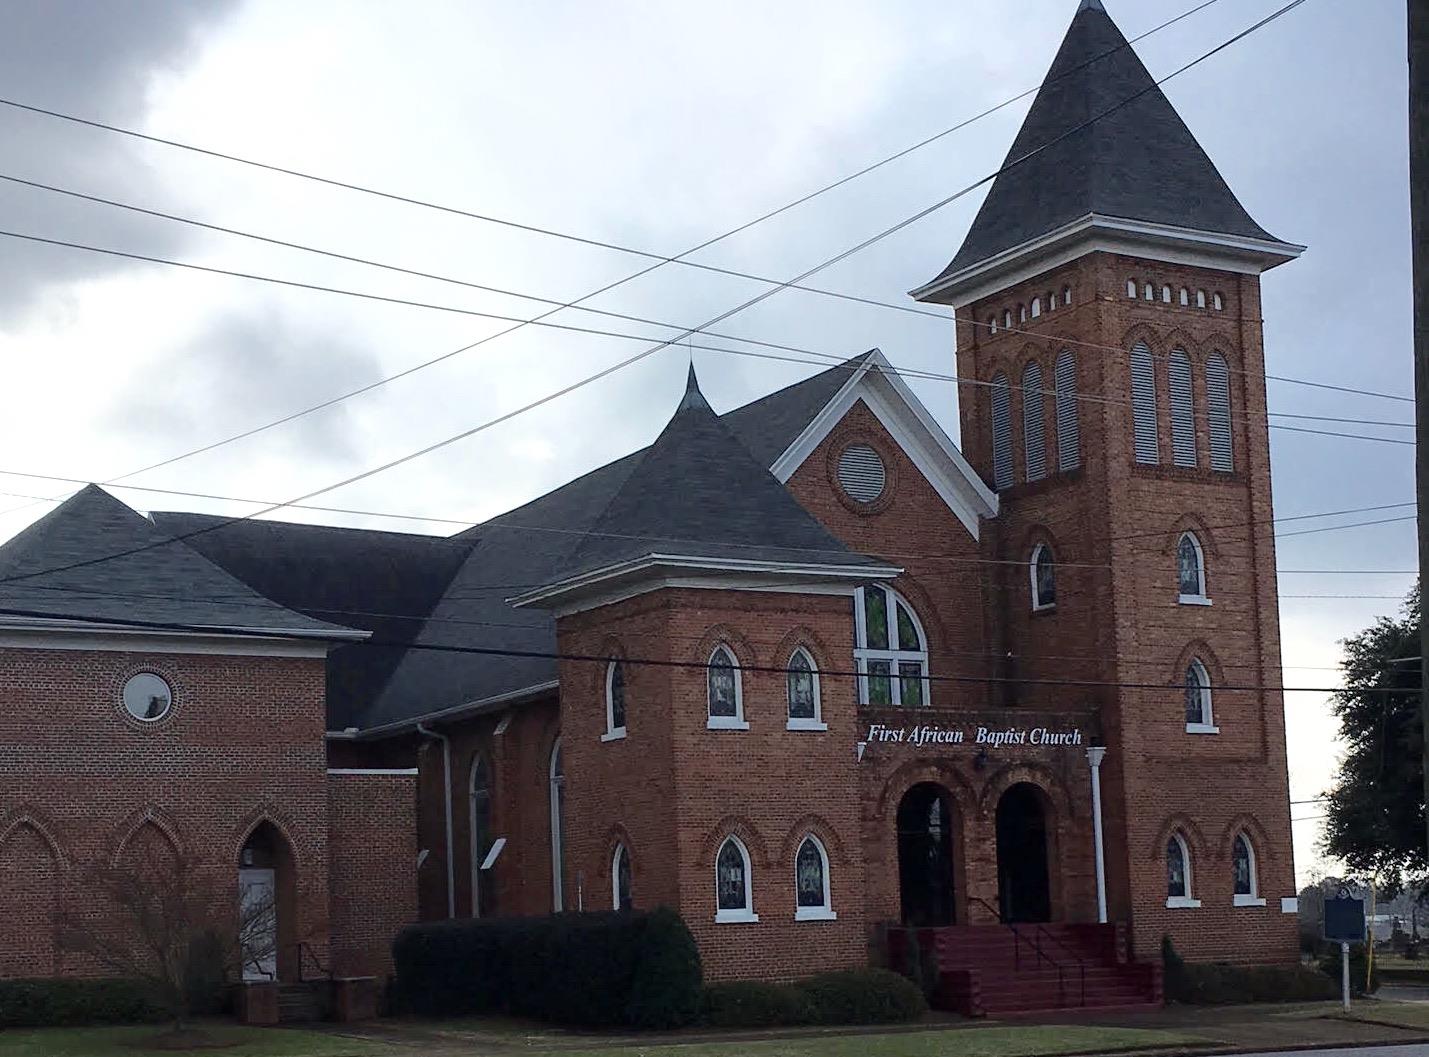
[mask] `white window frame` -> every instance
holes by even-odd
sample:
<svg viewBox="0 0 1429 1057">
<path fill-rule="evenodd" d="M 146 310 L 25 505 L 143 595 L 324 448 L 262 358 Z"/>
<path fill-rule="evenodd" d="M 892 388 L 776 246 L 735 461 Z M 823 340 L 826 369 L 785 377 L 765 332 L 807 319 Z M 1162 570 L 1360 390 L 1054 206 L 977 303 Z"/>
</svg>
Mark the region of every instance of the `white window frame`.
<svg viewBox="0 0 1429 1057">
<path fill-rule="evenodd" d="M 917 708 L 922 709 L 931 707 L 929 650 L 926 632 L 915 608 L 893 588 L 879 585 L 872 587 L 859 587 L 854 596 L 856 634 L 854 655 L 858 681 L 858 703 L 865 707 Z M 906 608 L 923 648 L 918 652 L 895 649 L 874 649 L 858 645 L 867 642 L 865 595 L 866 590 L 881 590 L 887 592 L 890 646 L 897 641 L 896 604 L 900 603 Z M 869 706 L 869 680 L 867 668 L 869 660 L 878 661 L 887 660 L 890 665 L 890 689 L 892 700 L 888 706 Z M 922 705 L 904 706 L 901 702 L 902 678 L 897 674 L 900 661 L 921 661 L 923 668 Z"/>
<path fill-rule="evenodd" d="M 562 740 L 558 737 L 554 743 L 548 762 L 548 784 L 551 843 L 553 893 L 552 902 L 554 912 L 562 912 L 564 903 L 563 885 L 564 879 L 563 842 L 563 830 L 564 774 L 557 776 L 557 761 L 561 758 Z"/>
<path fill-rule="evenodd" d="M 629 860 L 629 853 L 623 842 L 618 842 L 612 855 L 611 864 L 612 904 L 615 911 L 621 911 L 619 883 L 619 869 L 622 858 Z M 633 883 L 631 905 L 633 910 Z"/>
<path fill-rule="evenodd" d="M 1178 589 L 1178 604 L 1185 605 L 1208 606 L 1212 605 L 1212 601 L 1206 593 L 1207 584 L 1205 556 L 1203 547 L 1195 533 L 1187 529 L 1178 539 L 1175 558 Z M 1189 538 L 1196 554 L 1201 593 L 1191 595 L 1180 593 L 1180 565 L 1179 560 L 1181 543 Z"/>
<path fill-rule="evenodd" d="M 1031 302 L 1030 314 L 1032 319 L 1040 318 L 1042 311 L 1042 299 L 1039 297 L 1034 297 Z"/>
<path fill-rule="evenodd" d="M 1188 664 L 1188 668 L 1194 667 L 1199 671 L 1203 704 L 1201 712 L 1202 722 L 1186 723 L 1186 732 L 1193 734 L 1219 734 L 1220 730 L 1214 721 L 1212 683 L 1204 663 L 1198 658 L 1193 657 Z M 1184 690 L 1184 671 L 1182 685 Z"/>
<path fill-rule="evenodd" d="M 1212 296 L 1213 307 L 1215 311 L 1224 311 L 1225 300 L 1223 295 L 1219 292 L 1215 292 Z"/>
<path fill-rule="evenodd" d="M 1166 907 L 1170 909 L 1193 909 L 1202 907 L 1201 901 L 1194 897 L 1194 875 L 1189 845 L 1180 831 L 1174 831 L 1170 837 L 1180 846 L 1185 876 L 1185 896 L 1169 896 L 1169 862 L 1167 866 L 1168 895 L 1166 901 Z"/>
<path fill-rule="evenodd" d="M 622 664 L 621 658 L 612 658 L 607 665 L 605 680 L 606 729 L 600 740 L 606 742 L 623 739 L 627 736 L 627 726 L 623 724 L 617 728 L 614 723 L 613 678 L 616 671 Z M 627 704 L 627 716 L 625 717 L 628 723 L 628 700 Z"/>
<path fill-rule="evenodd" d="M 815 834 L 809 833 L 800 841 L 795 853 L 795 888 L 796 908 L 794 918 L 795 922 L 812 921 L 830 921 L 837 920 L 837 913 L 832 909 L 831 894 L 830 864 L 826 848 Z M 823 883 L 823 903 L 818 906 L 802 906 L 798 904 L 798 859 L 804 845 L 810 842 L 814 845 L 821 859 Z"/>
<path fill-rule="evenodd" d="M 1127 297 L 1134 300 L 1138 298 L 1139 282 L 1134 278 L 1127 279 Z"/>
<path fill-rule="evenodd" d="M 1070 285 L 1064 287 L 1062 297 L 1064 306 L 1070 306 L 1072 303 L 1072 288 Z"/>
<path fill-rule="evenodd" d="M 1249 861 L 1250 890 L 1248 894 L 1233 893 L 1233 905 L 1237 907 L 1266 907 L 1266 899 L 1260 896 L 1258 881 L 1258 866 L 1254 843 L 1246 831 L 1242 830 L 1237 832 L 1232 842 L 1232 866 L 1234 870 L 1235 846 L 1237 842 L 1243 841 L 1246 848 Z"/>
<path fill-rule="evenodd" d="M 1154 302 L 1156 298 L 1155 285 L 1149 281 L 1144 284 L 1144 300 L 1148 302 Z"/>
<path fill-rule="evenodd" d="M 1167 304 L 1173 303 L 1173 288 L 1169 285 L 1163 285 L 1161 291 L 1161 299 L 1162 303 Z"/>
<path fill-rule="evenodd" d="M 1190 293 L 1187 287 L 1181 287 L 1179 291 L 1179 302 L 1182 307 L 1190 307 Z"/>
<path fill-rule="evenodd" d="M 1055 554 L 1045 542 L 1039 542 L 1034 547 L 1029 562 L 1030 596 L 1034 613 L 1056 609 L 1055 596 L 1053 601 L 1045 603 L 1041 601 L 1038 585 L 1037 568 L 1040 555 L 1044 552 L 1051 556 L 1054 570 L 1053 575 L 1055 584 Z"/>
<path fill-rule="evenodd" d="M 1198 289 L 1196 292 L 1196 307 L 1199 309 L 1205 309 L 1207 306 L 1207 297 L 1205 289 Z"/>
<path fill-rule="evenodd" d="M 1004 329 L 1010 330 L 1013 325 L 1013 316 L 1011 310 L 1009 309 L 1004 310 L 1003 322 Z"/>
<path fill-rule="evenodd" d="M 788 698 L 788 680 L 786 672 L 786 729 L 793 731 L 809 731 L 820 732 L 827 731 L 828 727 L 822 718 L 821 692 L 818 666 L 809 650 L 799 645 L 790 656 L 788 666 L 792 672 L 793 661 L 796 656 L 802 655 L 808 663 L 812 681 L 814 712 L 813 718 L 795 717 L 789 714 L 793 701 Z"/>
<path fill-rule="evenodd" d="M 760 917 L 754 912 L 752 865 L 747 846 L 736 836 L 731 834 L 722 841 L 717 849 L 714 861 L 714 872 L 716 904 L 715 923 L 757 923 Z M 719 861 L 726 845 L 734 843 L 743 860 L 744 874 L 744 907 L 740 909 L 720 909 L 719 904 Z"/>
<path fill-rule="evenodd" d="M 707 714 L 707 729 L 716 730 L 735 730 L 746 731 L 750 729 L 745 717 L 742 693 L 742 673 L 738 657 L 734 650 L 722 641 L 712 651 L 706 665 Z M 714 665 L 714 659 L 722 651 L 728 656 L 733 673 L 736 715 L 732 717 L 711 715 L 712 701 L 710 697 L 710 675 Z"/>
</svg>

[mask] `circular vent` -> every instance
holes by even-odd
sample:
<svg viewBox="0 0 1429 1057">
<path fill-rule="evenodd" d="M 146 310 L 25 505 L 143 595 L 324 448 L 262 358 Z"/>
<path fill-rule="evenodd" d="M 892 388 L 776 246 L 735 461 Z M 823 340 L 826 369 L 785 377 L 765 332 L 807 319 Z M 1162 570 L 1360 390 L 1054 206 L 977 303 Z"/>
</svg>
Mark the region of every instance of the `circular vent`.
<svg viewBox="0 0 1429 1057">
<path fill-rule="evenodd" d="M 855 444 L 844 450 L 838 461 L 838 480 L 845 493 L 857 502 L 870 503 L 878 499 L 883 493 L 886 477 L 884 465 L 880 457 L 872 447 L 862 444 Z"/>
</svg>

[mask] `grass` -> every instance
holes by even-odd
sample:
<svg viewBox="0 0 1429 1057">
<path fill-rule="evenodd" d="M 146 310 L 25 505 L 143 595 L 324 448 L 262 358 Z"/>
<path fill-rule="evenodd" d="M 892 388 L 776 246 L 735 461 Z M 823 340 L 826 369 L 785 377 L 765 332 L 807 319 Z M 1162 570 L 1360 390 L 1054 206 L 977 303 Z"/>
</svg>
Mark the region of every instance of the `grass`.
<svg viewBox="0 0 1429 1057">
<path fill-rule="evenodd" d="M 1421 1029 L 1429 1032 L 1429 1005 L 1388 1001 L 1371 1002 L 1359 999 L 1352 1001 L 1350 1018 L 1378 1024 L 1386 1024 L 1409 1029 Z"/>
<path fill-rule="evenodd" d="M 391 1047 L 317 1032 L 271 1028 L 253 1028 L 227 1024 L 205 1026 L 206 1033 L 221 1047 L 179 1050 L 151 1048 L 145 1044 L 165 1029 L 156 1025 L 88 1028 L 8 1029 L 0 1033 L 0 1057 L 152 1057 L 156 1055 L 205 1055 L 209 1057 L 364 1057 L 395 1052 Z"/>
<path fill-rule="evenodd" d="M 1059 1025 L 1055 1026 L 996 1027 L 892 1034 L 836 1036 L 825 1035 L 764 1041 L 645 1046 L 638 1043 L 615 1049 L 545 1051 L 541 1057 L 719 1057 L 944 1057 L 1037 1057 L 1079 1053 L 1107 1053 L 1123 1050 L 1205 1046 L 1204 1038 L 1158 1030 Z"/>
</svg>

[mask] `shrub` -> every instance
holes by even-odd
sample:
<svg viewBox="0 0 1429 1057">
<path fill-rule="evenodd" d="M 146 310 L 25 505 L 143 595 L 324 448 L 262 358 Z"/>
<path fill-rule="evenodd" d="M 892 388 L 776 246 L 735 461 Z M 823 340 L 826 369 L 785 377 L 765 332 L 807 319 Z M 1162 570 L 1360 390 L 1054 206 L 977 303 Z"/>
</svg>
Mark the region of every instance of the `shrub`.
<svg viewBox="0 0 1429 1057">
<path fill-rule="evenodd" d="M 712 1027 L 727 1028 L 756 1028 L 808 1024 L 815 1023 L 814 1011 L 808 997 L 799 989 L 793 986 L 755 981 L 735 981 L 709 985 L 704 989 L 701 1006 L 701 1022 Z"/>
<path fill-rule="evenodd" d="M 545 917 L 437 922 L 408 927 L 395 939 L 393 951 L 397 975 L 394 1005 L 425 1015 L 505 1013 L 562 1023 L 595 1026 L 675 1027 L 693 1021 L 699 1010 L 701 971 L 695 942 L 678 914 L 664 909 L 649 913 L 559 914 Z"/>
<path fill-rule="evenodd" d="M 1351 945 L 1349 962 L 1351 991 L 1353 995 L 1371 994 L 1378 990 L 1381 983 L 1377 965 L 1368 987 L 1366 987 L 1367 955 L 1365 946 L 1361 944 Z M 1336 995 L 1338 995 L 1342 976 L 1342 956 L 1338 945 L 1333 945 L 1333 949 L 1327 952 L 1319 961 L 1319 968 L 1326 975 L 1332 979 Z"/>
<path fill-rule="evenodd" d="M 1241 966 L 1224 963 L 1186 963 L 1177 953 L 1169 938 L 1165 936 L 1162 943 L 1166 999 L 1188 1004 L 1207 1005 L 1254 1002 L 1301 1001 L 1329 999 L 1337 996 L 1335 985 L 1324 974 L 1306 966 Z"/>
<path fill-rule="evenodd" d="M 857 969 L 818 975 L 796 983 L 795 987 L 807 997 L 816 1024 L 871 1024 L 894 1023 L 916 1020 L 927 1012 L 927 1001 L 918 985 L 898 974 L 885 969 Z"/>
<path fill-rule="evenodd" d="M 150 986 L 140 981 L 121 979 L 58 979 L 21 979 L 0 981 L 0 1028 L 142 1023 L 160 1022 L 166 1018 L 166 1010 L 156 998 Z"/>
</svg>

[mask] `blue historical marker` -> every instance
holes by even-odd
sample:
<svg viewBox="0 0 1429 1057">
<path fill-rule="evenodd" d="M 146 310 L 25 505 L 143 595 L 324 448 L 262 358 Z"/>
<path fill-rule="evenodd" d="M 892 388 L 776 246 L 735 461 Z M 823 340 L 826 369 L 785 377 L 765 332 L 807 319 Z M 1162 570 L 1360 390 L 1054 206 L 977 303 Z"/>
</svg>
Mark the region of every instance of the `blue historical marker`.
<svg viewBox="0 0 1429 1057">
<path fill-rule="evenodd" d="M 1350 1007 L 1349 962 L 1349 947 L 1351 942 L 1362 942 L 1365 938 L 1365 905 L 1363 900 L 1352 896 L 1343 887 L 1335 897 L 1326 899 L 1324 905 L 1323 924 L 1325 939 L 1340 942 L 1342 958 L 1342 1000 L 1344 1009 L 1348 1011 Z"/>
</svg>

